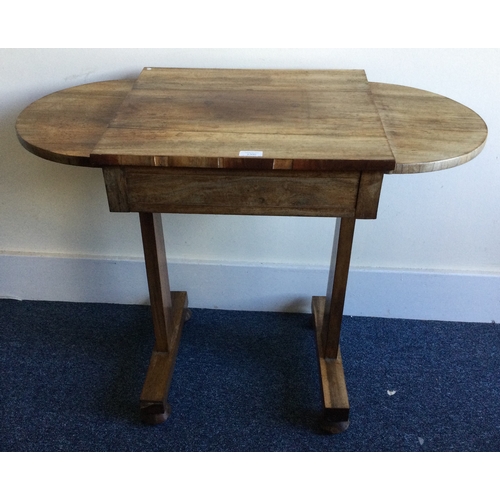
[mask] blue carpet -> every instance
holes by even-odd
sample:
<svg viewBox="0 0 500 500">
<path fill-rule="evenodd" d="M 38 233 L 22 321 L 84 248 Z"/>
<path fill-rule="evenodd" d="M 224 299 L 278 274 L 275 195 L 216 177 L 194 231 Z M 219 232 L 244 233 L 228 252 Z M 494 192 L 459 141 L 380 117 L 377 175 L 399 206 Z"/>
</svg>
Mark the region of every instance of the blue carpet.
<svg viewBox="0 0 500 500">
<path fill-rule="evenodd" d="M 412 451 L 500 451 L 500 325 L 351 317 L 344 318 L 341 346 L 351 407 L 351 425 L 345 433 L 333 436 L 322 434 L 318 425 L 321 401 L 313 332 L 310 315 L 193 309 L 192 318 L 185 324 L 169 397 L 173 413 L 166 423 L 152 427 L 140 423 L 137 404 L 153 343 L 152 325 L 149 308 L 141 306 L 0 300 L 0 451 Z"/>
</svg>

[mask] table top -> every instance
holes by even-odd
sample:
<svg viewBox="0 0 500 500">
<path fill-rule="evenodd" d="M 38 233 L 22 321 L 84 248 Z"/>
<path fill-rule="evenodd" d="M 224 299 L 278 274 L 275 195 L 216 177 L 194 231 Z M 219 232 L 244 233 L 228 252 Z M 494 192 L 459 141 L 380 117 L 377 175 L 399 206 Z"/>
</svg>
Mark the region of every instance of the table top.
<svg viewBox="0 0 500 500">
<path fill-rule="evenodd" d="M 273 169 L 275 159 L 281 169 L 334 170 L 393 170 L 395 163 L 378 111 L 373 101 L 364 70 L 301 71 L 297 70 L 188 69 L 145 68 L 135 82 L 91 154 L 92 163 L 98 166 L 115 165 L 133 165 L 190 166 L 191 158 L 201 159 L 196 166 L 212 166 L 215 160 L 218 167 L 245 168 L 245 162 L 232 161 L 241 158 L 259 158 L 246 164 L 262 169 Z"/>
<path fill-rule="evenodd" d="M 144 70 L 137 80 L 118 80 L 80 85 L 48 95 L 28 106 L 18 117 L 16 128 L 19 139 L 25 148 L 42 158 L 70 165 L 99 166 L 114 164 L 152 165 L 182 167 L 342 170 L 372 170 L 413 173 L 439 170 L 456 166 L 471 160 L 483 149 L 487 135 L 486 124 L 474 111 L 452 100 L 434 93 L 403 86 L 368 82 L 363 71 L 339 70 L 321 71 L 269 70 L 198 70 L 153 68 Z"/>
</svg>

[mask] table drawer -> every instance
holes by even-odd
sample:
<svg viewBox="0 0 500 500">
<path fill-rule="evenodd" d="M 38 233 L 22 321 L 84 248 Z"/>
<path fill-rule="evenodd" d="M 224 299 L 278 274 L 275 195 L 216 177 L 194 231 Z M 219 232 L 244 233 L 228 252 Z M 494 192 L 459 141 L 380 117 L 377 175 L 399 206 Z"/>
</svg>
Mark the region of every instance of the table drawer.
<svg viewBox="0 0 500 500">
<path fill-rule="evenodd" d="M 220 169 L 206 169 L 193 171 L 193 169 L 150 167 L 103 167 L 111 212 L 140 212 L 214 214 L 308 216 L 349 217 L 355 216 L 361 177 L 361 172 L 319 172 L 261 171 L 257 172 Z"/>
</svg>

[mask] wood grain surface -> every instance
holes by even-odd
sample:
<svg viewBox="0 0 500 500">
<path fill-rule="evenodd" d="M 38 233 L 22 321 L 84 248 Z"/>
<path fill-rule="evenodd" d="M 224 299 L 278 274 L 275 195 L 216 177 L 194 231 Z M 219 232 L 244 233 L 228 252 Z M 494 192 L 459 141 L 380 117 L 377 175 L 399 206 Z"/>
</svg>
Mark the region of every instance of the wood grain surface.
<svg viewBox="0 0 500 500">
<path fill-rule="evenodd" d="M 260 164 L 259 168 L 273 168 L 273 159 L 315 160 L 311 163 L 302 163 L 301 168 L 316 170 L 392 170 L 396 165 L 363 70 L 300 71 L 296 70 L 254 70 L 145 68 L 118 110 L 91 155 L 93 163 L 98 166 L 113 165 L 178 166 L 172 158 L 203 157 L 209 167 L 214 159 L 219 159 L 218 168 L 241 168 L 237 162 L 223 160 L 238 159 L 244 151 L 260 154 L 261 159 L 252 158 L 254 164 Z M 295 161 L 290 166 L 295 169 Z"/>
<path fill-rule="evenodd" d="M 267 171 L 252 171 L 212 169 L 190 169 L 186 174 L 186 169 L 154 167 L 116 167 L 104 167 L 109 206 L 112 212 L 135 212 L 217 214 L 292 216 L 354 217 L 357 213 L 357 206 L 365 197 L 359 196 L 360 172 L 303 172 L 291 173 L 287 170 Z M 358 218 L 372 218 L 376 216 L 376 206 L 374 211 L 366 210 Z"/>
<path fill-rule="evenodd" d="M 388 140 L 396 161 L 396 167 L 392 173 L 409 173 L 428 172 L 458 166 L 472 159 L 480 153 L 486 142 L 487 128 L 483 120 L 474 111 L 446 97 L 410 87 L 380 83 L 369 83 L 373 99 L 377 106 Z M 109 121 L 113 118 L 122 102 L 134 85 L 134 80 L 116 80 L 86 84 L 60 91 L 37 100 L 20 113 L 16 125 L 17 134 L 24 147 L 36 155 L 49 160 L 69 165 L 90 166 L 90 154 L 103 134 Z M 201 157 L 179 159 L 173 156 L 173 163 L 180 166 L 190 165 L 217 167 L 217 158 L 209 166 Z M 275 161 L 274 168 L 290 168 L 291 160 Z"/>
<path fill-rule="evenodd" d="M 104 132 L 109 122 L 115 114 L 117 109 L 133 86 L 134 80 L 115 80 L 81 85 L 56 92 L 39 99 L 26 108 L 19 116 L 16 125 L 17 135 L 22 145 L 33 154 L 51 161 L 78 166 L 90 166 L 90 153 Z"/>
<path fill-rule="evenodd" d="M 450 99 L 434 93 L 408 87 L 378 83 L 371 83 L 372 93 L 384 125 L 386 133 L 397 161 L 396 168 L 393 173 L 421 173 L 451 168 L 470 161 L 482 151 L 487 137 L 487 126 L 479 115 L 470 109 Z"/>
</svg>

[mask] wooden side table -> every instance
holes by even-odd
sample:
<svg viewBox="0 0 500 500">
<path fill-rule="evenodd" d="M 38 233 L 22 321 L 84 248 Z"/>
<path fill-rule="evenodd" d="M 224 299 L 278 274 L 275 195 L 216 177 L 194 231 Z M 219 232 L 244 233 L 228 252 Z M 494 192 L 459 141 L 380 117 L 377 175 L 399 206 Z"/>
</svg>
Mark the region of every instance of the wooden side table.
<svg viewBox="0 0 500 500">
<path fill-rule="evenodd" d="M 475 112 L 443 96 L 407 87 L 368 82 L 364 71 L 342 70 L 309 71 L 297 70 L 233 70 L 144 68 L 138 79 L 92 83 L 60 91 L 35 101 L 20 114 L 15 128 L 23 147 L 42 158 L 66 164 L 102 168 L 111 212 L 139 212 L 156 342 L 140 399 L 142 421 L 153 424 L 163 422 L 170 413 L 167 397 L 184 321 L 188 312 L 187 292 L 170 292 L 160 213 L 174 213 L 338 217 L 326 296 L 312 298 L 324 411 L 323 428 L 332 433 L 342 432 L 349 424 L 349 405 L 339 345 L 344 302 L 356 219 L 376 219 L 383 174 L 424 172 L 453 167 L 471 160 L 484 148 L 488 128 Z"/>
</svg>

